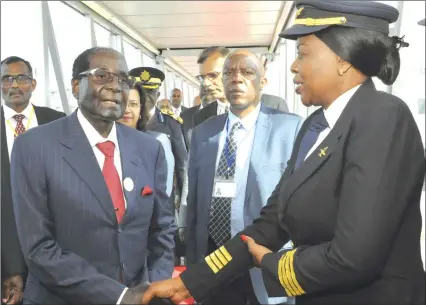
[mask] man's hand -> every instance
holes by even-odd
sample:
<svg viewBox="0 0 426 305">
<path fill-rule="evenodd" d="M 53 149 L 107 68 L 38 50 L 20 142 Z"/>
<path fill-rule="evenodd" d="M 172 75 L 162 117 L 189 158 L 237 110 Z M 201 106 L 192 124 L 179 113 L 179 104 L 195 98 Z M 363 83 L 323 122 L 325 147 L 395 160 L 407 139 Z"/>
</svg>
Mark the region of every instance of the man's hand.
<svg viewBox="0 0 426 305">
<path fill-rule="evenodd" d="M 127 289 L 127 290 L 123 297 L 120 304 L 125 305 L 141 304 L 142 298 L 144 293 L 148 288 L 151 284 L 149 282 L 145 282 L 135 287 Z"/>
<path fill-rule="evenodd" d="M 252 254 L 255 266 L 259 267 L 261 263 L 263 256 L 268 253 L 272 253 L 272 251 L 265 247 L 257 244 L 251 237 L 244 235 L 240 236 L 244 243 L 246 243 L 248 247 L 249 252 Z"/>
<path fill-rule="evenodd" d="M 3 293 L 4 291 L 4 297 L 2 300 L 3 303 L 10 304 L 15 304 L 19 303 L 22 299 L 23 295 L 23 279 L 21 275 L 16 275 L 12 276 L 8 276 L 4 282 Z"/>
<path fill-rule="evenodd" d="M 180 278 L 180 277 L 170 279 L 166 280 L 152 283 L 148 290 L 144 294 L 142 300 L 142 304 L 147 305 L 154 297 L 166 299 L 170 299 L 174 304 L 178 304 L 191 296 L 189 292 Z"/>
</svg>

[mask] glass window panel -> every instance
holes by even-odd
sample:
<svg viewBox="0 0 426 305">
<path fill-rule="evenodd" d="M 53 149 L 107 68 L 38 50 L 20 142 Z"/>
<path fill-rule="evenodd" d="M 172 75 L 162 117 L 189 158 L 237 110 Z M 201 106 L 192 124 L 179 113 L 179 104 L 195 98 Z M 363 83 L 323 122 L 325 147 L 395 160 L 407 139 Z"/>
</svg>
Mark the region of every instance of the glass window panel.
<svg viewBox="0 0 426 305">
<path fill-rule="evenodd" d="M 280 71 L 281 67 L 278 65 L 280 64 L 279 59 L 279 55 L 276 55 L 273 62 L 269 62 L 267 65 L 266 69 L 266 73 L 265 75 L 268 81 L 268 82 L 264 89 L 263 88 L 263 93 L 271 94 L 272 95 L 279 96 L 280 92 L 279 93 L 280 81 Z"/>
<path fill-rule="evenodd" d="M 94 28 L 96 39 L 97 46 L 102 47 L 110 47 L 111 45 L 110 40 L 111 32 L 102 26 L 95 22 L 94 24 Z"/>
<path fill-rule="evenodd" d="M 123 42 L 123 46 L 124 54 L 129 70 L 133 69 L 134 68 L 141 67 L 142 65 L 141 50 L 136 48 L 135 47 L 124 40 Z"/>
<path fill-rule="evenodd" d="M 63 73 L 65 87 L 69 104 L 71 109 L 75 108 L 76 102 L 72 94 L 71 87 L 72 69 L 75 58 L 82 53 L 85 49 L 91 48 L 90 25 L 87 20 L 83 15 L 62 2 L 50 1 L 48 3 L 50 10 L 56 40 Z M 56 78 L 52 67 L 49 72 L 49 78 Z M 51 81 L 49 85 L 53 85 Z"/>
<path fill-rule="evenodd" d="M 143 54 L 143 65 L 146 67 L 152 67 L 156 68 L 155 58 L 154 60 L 153 58 L 149 56 L 144 53 Z"/>
<path fill-rule="evenodd" d="M 51 57 L 49 51 L 49 82 L 48 86 L 49 98 L 50 107 L 53 109 L 60 111 L 64 111 L 63 109 L 63 105 L 61 101 L 61 98 L 59 93 L 57 81 L 55 75 Z M 73 96 L 72 100 L 69 100 L 70 104 L 76 105 L 75 104 L 77 103 L 74 97 Z"/>
<path fill-rule="evenodd" d="M 174 72 L 170 71 L 166 69 L 165 79 L 166 85 L 166 90 L 165 94 L 166 98 L 170 99 L 171 98 L 170 93 L 171 95 L 171 90 L 175 89 L 174 88 Z"/>
<path fill-rule="evenodd" d="M 45 75 L 44 60 L 43 37 L 43 31 L 41 5 L 41 1 L 1 1 L 1 42 L 0 51 L 2 60 L 10 56 L 18 56 L 31 63 L 33 71 L 33 76 L 37 81 L 37 86 L 30 101 L 36 105 L 47 106 L 47 100 L 45 92 Z M 17 21 L 17 12 L 19 16 L 19 20 L 24 20 L 24 22 Z M 19 33 L 25 33 L 25 36 L 20 36 Z"/>
<path fill-rule="evenodd" d="M 186 81 L 183 81 L 182 87 L 182 91 L 183 95 L 182 104 L 187 107 L 190 107 L 191 102 L 190 101 L 188 85 Z"/>
</svg>

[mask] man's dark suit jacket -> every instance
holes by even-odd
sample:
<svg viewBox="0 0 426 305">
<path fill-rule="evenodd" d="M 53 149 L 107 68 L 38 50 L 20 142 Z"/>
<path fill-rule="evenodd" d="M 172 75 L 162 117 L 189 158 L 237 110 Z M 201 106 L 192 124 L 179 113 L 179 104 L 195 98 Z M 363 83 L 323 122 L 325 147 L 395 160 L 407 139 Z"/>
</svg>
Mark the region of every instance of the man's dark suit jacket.
<svg viewBox="0 0 426 305">
<path fill-rule="evenodd" d="M 209 118 L 217 115 L 217 108 L 218 106 L 217 101 L 214 101 L 195 113 L 194 116 L 194 122 L 193 127 L 195 127 L 200 124 L 202 123 Z"/>
<path fill-rule="evenodd" d="M 282 98 L 278 96 L 267 94 L 262 94 L 262 98 L 261 99 L 263 103 L 267 106 L 280 110 L 284 112 L 289 112 L 289 109 L 287 104 L 286 101 Z"/>
<path fill-rule="evenodd" d="M 2 280 L 8 276 L 20 274 L 25 274 L 26 268 L 18 238 L 16 228 L 16 224 L 13 209 L 11 188 L 10 175 L 10 162 L 9 158 L 6 134 L 6 129 L 3 106 L 1 108 L 1 194 L 1 260 Z M 50 122 L 65 116 L 66 114 L 46 107 L 41 107 L 33 105 L 38 124 L 39 126 Z"/>
<path fill-rule="evenodd" d="M 193 126 L 194 122 L 195 113 L 199 110 L 200 106 L 195 106 L 188 109 L 181 113 L 181 117 L 183 120 L 183 125 L 182 127 L 186 144 L 186 145 L 189 149 L 190 143 L 190 137 L 189 133 Z"/>
<path fill-rule="evenodd" d="M 13 201 L 18 234 L 24 256 L 28 265 L 28 275 L 24 295 L 24 303 L 47 304 L 116 304 L 125 287 L 135 287 L 145 281 L 146 267 L 151 281 L 163 280 L 171 277 L 173 270 L 173 238 L 176 230 L 173 210 L 167 192 L 167 169 L 164 150 L 161 143 L 150 135 L 120 124 L 116 124 L 117 140 L 119 144 L 123 179 L 132 182 L 124 185 L 123 191 L 127 205 L 125 213 L 120 223 L 117 222 L 112 199 L 92 147 L 74 111 L 72 115 L 30 130 L 15 140 L 11 160 L 11 180 Z"/>
</svg>

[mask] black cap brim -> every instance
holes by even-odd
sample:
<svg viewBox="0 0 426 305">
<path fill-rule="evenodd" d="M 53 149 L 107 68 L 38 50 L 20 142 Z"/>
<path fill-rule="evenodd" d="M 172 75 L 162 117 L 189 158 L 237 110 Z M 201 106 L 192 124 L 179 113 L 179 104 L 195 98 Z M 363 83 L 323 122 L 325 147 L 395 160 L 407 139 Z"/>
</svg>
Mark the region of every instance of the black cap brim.
<svg viewBox="0 0 426 305">
<path fill-rule="evenodd" d="M 296 40 L 298 37 L 303 36 L 309 35 L 322 30 L 330 26 L 329 25 L 315 26 L 295 25 L 294 25 L 293 26 L 283 31 L 279 34 L 279 37 L 292 40 Z"/>
<path fill-rule="evenodd" d="M 424 20 L 420 20 L 418 23 L 419 25 L 424 26 L 425 26 L 425 23 L 426 19 L 422 19 Z"/>
</svg>

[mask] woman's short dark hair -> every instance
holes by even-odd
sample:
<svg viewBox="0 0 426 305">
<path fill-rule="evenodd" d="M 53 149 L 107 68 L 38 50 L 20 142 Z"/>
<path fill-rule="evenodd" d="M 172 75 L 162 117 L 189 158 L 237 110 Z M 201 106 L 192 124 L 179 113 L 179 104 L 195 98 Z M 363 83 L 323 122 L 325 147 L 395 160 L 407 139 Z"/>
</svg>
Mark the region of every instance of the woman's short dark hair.
<svg viewBox="0 0 426 305">
<path fill-rule="evenodd" d="M 134 89 L 138 91 L 140 100 L 140 115 L 138 120 L 136 124 L 136 128 L 137 130 L 144 131 L 147 123 L 149 119 L 149 114 L 146 110 L 146 100 L 144 91 L 142 87 L 139 83 L 134 83 L 131 89 Z"/>
<path fill-rule="evenodd" d="M 339 57 L 348 62 L 365 75 L 369 77 L 377 76 L 381 81 L 387 85 L 393 84 L 399 74 L 400 66 L 400 59 L 398 41 L 398 37 L 390 37 L 383 33 L 375 31 L 356 28 L 343 27 L 339 26 L 334 26 L 315 33 L 315 35 L 334 51 Z"/>
</svg>

